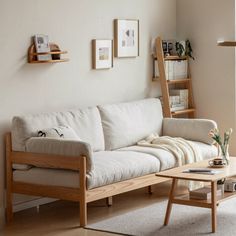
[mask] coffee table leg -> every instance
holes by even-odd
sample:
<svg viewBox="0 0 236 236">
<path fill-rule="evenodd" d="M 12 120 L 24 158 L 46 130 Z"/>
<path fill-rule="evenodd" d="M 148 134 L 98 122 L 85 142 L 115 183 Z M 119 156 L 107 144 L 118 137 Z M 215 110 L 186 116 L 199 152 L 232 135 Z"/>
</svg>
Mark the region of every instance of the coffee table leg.
<svg viewBox="0 0 236 236">
<path fill-rule="evenodd" d="M 172 183 L 171 189 L 169 194 L 169 198 L 166 212 L 164 223 L 164 225 L 167 225 L 169 221 L 170 215 L 172 208 L 172 202 L 174 198 L 174 194 L 175 188 L 177 184 L 177 179 L 175 178 L 173 178 Z"/>
<path fill-rule="evenodd" d="M 216 218 L 217 202 L 216 194 L 217 188 L 217 182 L 215 181 L 213 182 L 211 182 L 211 201 L 212 207 L 211 205 L 212 215 L 212 232 L 215 233 L 216 231 Z"/>
</svg>

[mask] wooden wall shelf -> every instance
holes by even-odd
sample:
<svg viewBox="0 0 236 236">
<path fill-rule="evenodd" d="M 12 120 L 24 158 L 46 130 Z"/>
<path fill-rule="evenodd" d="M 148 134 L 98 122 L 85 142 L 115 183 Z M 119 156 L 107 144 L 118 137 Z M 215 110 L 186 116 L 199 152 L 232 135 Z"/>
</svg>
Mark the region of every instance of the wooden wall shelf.
<svg viewBox="0 0 236 236">
<path fill-rule="evenodd" d="M 218 41 L 217 44 L 217 46 L 221 46 L 232 47 L 236 47 L 236 41 Z"/>
<path fill-rule="evenodd" d="M 61 58 L 62 53 L 63 54 L 67 54 L 69 52 L 65 51 L 61 51 L 58 45 L 54 43 L 50 43 L 50 52 L 42 53 L 37 53 L 36 50 L 35 45 L 33 44 L 29 47 L 28 52 L 28 63 L 40 64 L 41 63 L 54 63 L 67 62 L 70 60 L 67 58 Z M 39 55 L 52 55 L 52 60 L 42 60 L 42 61 L 37 59 L 38 54 Z M 53 58 L 54 57 L 56 58 Z"/>
</svg>

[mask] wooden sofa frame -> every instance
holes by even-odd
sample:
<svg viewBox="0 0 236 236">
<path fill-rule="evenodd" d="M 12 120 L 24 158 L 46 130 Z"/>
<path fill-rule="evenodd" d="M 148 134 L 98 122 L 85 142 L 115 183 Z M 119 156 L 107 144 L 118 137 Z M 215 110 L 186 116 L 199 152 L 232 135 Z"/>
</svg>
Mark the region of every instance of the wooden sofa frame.
<svg viewBox="0 0 236 236">
<path fill-rule="evenodd" d="M 168 180 L 168 179 L 155 176 L 155 174 L 151 174 L 127 180 L 88 190 L 86 187 L 86 156 L 70 157 L 69 159 L 67 156 L 57 155 L 52 155 L 35 153 L 12 151 L 11 133 L 7 133 L 5 137 L 6 151 L 6 179 L 7 195 L 6 214 L 7 222 L 10 222 L 13 218 L 12 194 L 16 193 L 46 197 L 50 197 L 65 200 L 79 202 L 80 206 L 80 226 L 83 227 L 87 225 L 87 203 L 119 194 L 133 190 L 157 184 Z M 79 171 L 79 180 L 80 188 L 73 188 L 57 186 L 41 185 L 14 181 L 13 176 L 12 163 L 21 164 L 29 164 L 38 167 L 60 169 L 65 169 Z"/>
</svg>

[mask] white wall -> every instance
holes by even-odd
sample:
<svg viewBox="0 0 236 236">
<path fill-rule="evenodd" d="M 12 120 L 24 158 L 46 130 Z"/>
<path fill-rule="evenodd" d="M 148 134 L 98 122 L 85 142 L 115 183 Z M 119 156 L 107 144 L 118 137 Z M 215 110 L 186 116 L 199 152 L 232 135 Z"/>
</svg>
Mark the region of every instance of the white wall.
<svg viewBox="0 0 236 236">
<path fill-rule="evenodd" d="M 151 59 L 149 52 L 151 38 L 161 34 L 165 38 L 174 38 L 176 34 L 176 0 L 69 0 L 52 0 L 48 1 L 34 0 L 0 0 L 0 27 L 1 31 L 0 42 L 0 63 L 1 67 L 0 72 L 0 138 L 5 132 L 10 130 L 10 123 L 12 116 L 22 114 L 66 109 L 76 106 L 83 106 L 131 100 L 158 95 L 157 84 L 151 82 Z M 115 59 L 113 70 L 95 71 L 91 70 L 91 50 L 90 43 L 93 38 L 113 38 L 113 22 L 114 18 L 132 18 L 140 20 L 140 57 L 133 59 Z M 58 43 L 62 49 L 69 51 L 70 62 L 52 65 L 34 65 L 26 63 L 27 50 L 31 40 L 31 36 L 37 33 L 49 34 L 51 41 Z M 3 212 L 4 184 L 4 154 L 3 138 L 1 138 L 0 147 L 0 212 Z M 0 224 L 3 223 L 3 213 L 0 218 Z"/>
<path fill-rule="evenodd" d="M 231 143 L 231 154 L 236 154 L 236 147 L 234 144 L 236 140 L 235 117 L 235 52 L 234 48 L 218 47 L 216 43 L 218 39 L 235 40 L 235 0 L 229 0 L 225 1 L 219 0 L 177 0 L 177 35 L 179 39 L 189 38 L 192 44 L 196 60 L 192 62 L 191 66 L 193 81 L 193 88 L 198 117 L 210 118 L 216 120 L 221 130 L 227 129 L 231 127 L 234 128 L 234 136 Z"/>
</svg>

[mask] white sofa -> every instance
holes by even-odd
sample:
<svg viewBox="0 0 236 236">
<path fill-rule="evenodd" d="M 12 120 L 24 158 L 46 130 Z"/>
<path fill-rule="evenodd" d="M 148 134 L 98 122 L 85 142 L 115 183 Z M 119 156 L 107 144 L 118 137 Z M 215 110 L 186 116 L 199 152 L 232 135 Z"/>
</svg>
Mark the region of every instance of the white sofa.
<svg viewBox="0 0 236 236">
<path fill-rule="evenodd" d="M 163 118 L 160 100 L 152 98 L 133 102 L 108 105 L 68 111 L 43 114 L 22 116 L 13 118 L 11 136 L 7 140 L 7 158 L 8 198 L 13 192 L 54 197 L 70 200 L 78 200 L 82 205 L 80 222 L 82 226 L 86 225 L 86 206 L 88 202 L 138 188 L 158 183 L 154 173 L 176 166 L 176 159 L 170 152 L 160 149 L 137 146 L 137 142 L 155 132 L 161 135 L 184 138 L 193 142 L 200 148 L 203 158 L 208 159 L 214 157 L 217 153 L 216 149 L 208 135 L 209 130 L 216 127 L 216 123 L 210 120 L 196 119 L 177 119 Z M 68 125 L 73 129 L 80 140 L 60 139 L 37 137 L 38 130 L 50 128 L 60 125 Z M 54 194 L 58 189 L 59 193 L 62 188 L 71 191 L 72 195 L 68 197 L 63 194 Z M 11 205 L 11 200 L 8 199 L 8 220 L 12 218 Z M 48 192 L 46 186 L 55 189 L 54 193 Z M 79 172 L 83 165 L 87 167 Z M 86 186 L 82 191 L 81 185 Z M 73 192 L 76 188 L 79 192 Z"/>
</svg>

